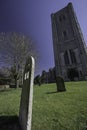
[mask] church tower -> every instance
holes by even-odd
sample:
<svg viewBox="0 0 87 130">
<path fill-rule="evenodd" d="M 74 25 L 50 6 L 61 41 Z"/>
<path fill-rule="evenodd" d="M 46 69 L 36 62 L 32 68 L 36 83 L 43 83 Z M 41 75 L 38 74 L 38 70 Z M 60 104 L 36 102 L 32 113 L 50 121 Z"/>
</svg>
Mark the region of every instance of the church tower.
<svg viewBox="0 0 87 130">
<path fill-rule="evenodd" d="M 66 80 L 70 80 L 79 79 L 77 80 L 85 79 L 87 76 L 87 50 L 85 42 L 82 34 L 81 29 L 79 24 L 75 13 L 73 8 L 72 3 L 69 3 L 66 7 L 57 12 L 53 14 L 51 14 L 52 27 L 53 41 L 54 54 L 55 64 L 56 74 L 57 76 L 61 76 Z"/>
</svg>

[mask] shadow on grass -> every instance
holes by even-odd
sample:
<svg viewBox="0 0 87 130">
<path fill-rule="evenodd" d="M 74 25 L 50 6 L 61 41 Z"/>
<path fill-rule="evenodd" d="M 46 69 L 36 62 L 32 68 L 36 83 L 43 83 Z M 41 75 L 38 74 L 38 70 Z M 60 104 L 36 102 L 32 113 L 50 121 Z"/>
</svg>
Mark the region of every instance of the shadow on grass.
<svg viewBox="0 0 87 130">
<path fill-rule="evenodd" d="M 56 91 L 54 92 L 48 92 L 45 94 L 54 94 L 59 92 Z"/>
<path fill-rule="evenodd" d="M 17 116 L 0 116 L 0 130 L 21 130 L 19 123 L 19 120 Z"/>
<path fill-rule="evenodd" d="M 62 93 L 67 91 L 58 91 L 59 92 L 55 91 L 53 92 L 48 92 L 45 94 L 50 94 L 61 93 L 62 92 Z"/>
</svg>

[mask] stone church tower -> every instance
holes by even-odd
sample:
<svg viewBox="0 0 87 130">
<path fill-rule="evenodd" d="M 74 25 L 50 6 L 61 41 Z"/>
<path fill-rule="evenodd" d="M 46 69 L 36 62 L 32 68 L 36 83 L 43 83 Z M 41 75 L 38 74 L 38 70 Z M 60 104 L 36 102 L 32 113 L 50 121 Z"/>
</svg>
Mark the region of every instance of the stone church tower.
<svg viewBox="0 0 87 130">
<path fill-rule="evenodd" d="M 54 55 L 55 63 L 56 73 L 57 77 L 59 75 L 63 77 L 67 82 L 67 80 L 71 80 L 78 79 L 79 80 L 87 78 L 87 50 L 85 42 L 82 34 L 81 29 L 79 24 L 75 13 L 73 8 L 72 3 L 69 3 L 66 7 L 57 12 L 53 14 L 51 14 L 52 26 L 53 41 Z"/>
</svg>

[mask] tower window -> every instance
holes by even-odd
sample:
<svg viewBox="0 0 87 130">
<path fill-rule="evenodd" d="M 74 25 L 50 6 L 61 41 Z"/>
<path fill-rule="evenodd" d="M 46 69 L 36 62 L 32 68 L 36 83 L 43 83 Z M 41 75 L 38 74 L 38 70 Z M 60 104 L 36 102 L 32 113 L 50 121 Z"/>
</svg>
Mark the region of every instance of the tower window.
<svg viewBox="0 0 87 130">
<path fill-rule="evenodd" d="M 80 75 L 82 78 L 82 71 L 80 69 Z"/>
<path fill-rule="evenodd" d="M 75 52 L 72 50 L 68 50 L 70 51 L 70 55 L 72 63 L 72 64 L 75 63 L 76 63 L 76 59 Z"/>
<path fill-rule="evenodd" d="M 64 56 L 65 64 L 68 65 L 69 64 L 69 60 L 68 53 L 69 52 L 65 51 Z"/>
<path fill-rule="evenodd" d="M 62 20 L 61 15 L 59 18 L 60 23 Z"/>
<path fill-rule="evenodd" d="M 63 32 L 64 37 L 68 36 L 67 35 L 66 31 Z"/>
<path fill-rule="evenodd" d="M 68 37 L 67 36 L 67 32 L 65 31 L 63 31 L 63 37 L 65 41 Z"/>
<path fill-rule="evenodd" d="M 59 20 L 61 23 L 61 21 L 66 19 L 65 15 L 61 15 L 63 16 L 59 16 Z"/>
<path fill-rule="evenodd" d="M 63 20 L 67 19 L 66 18 L 64 14 L 63 16 Z"/>
</svg>

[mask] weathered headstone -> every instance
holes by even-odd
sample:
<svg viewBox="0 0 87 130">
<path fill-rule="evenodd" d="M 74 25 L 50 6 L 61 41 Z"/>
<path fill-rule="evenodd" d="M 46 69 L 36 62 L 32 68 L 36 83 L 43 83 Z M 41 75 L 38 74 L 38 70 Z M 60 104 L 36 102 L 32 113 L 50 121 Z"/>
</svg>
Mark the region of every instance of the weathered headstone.
<svg viewBox="0 0 87 130">
<path fill-rule="evenodd" d="M 63 78 L 59 76 L 57 77 L 56 78 L 57 91 L 58 92 L 66 91 L 66 90 Z"/>
<path fill-rule="evenodd" d="M 34 59 L 33 57 L 29 57 L 27 60 L 25 67 L 23 81 L 23 85 L 21 97 L 20 108 L 19 116 L 19 120 L 22 130 L 31 130 L 31 126 L 32 112 L 32 107 L 33 93 L 33 87 L 34 73 L 34 65 L 35 67 Z"/>
</svg>

